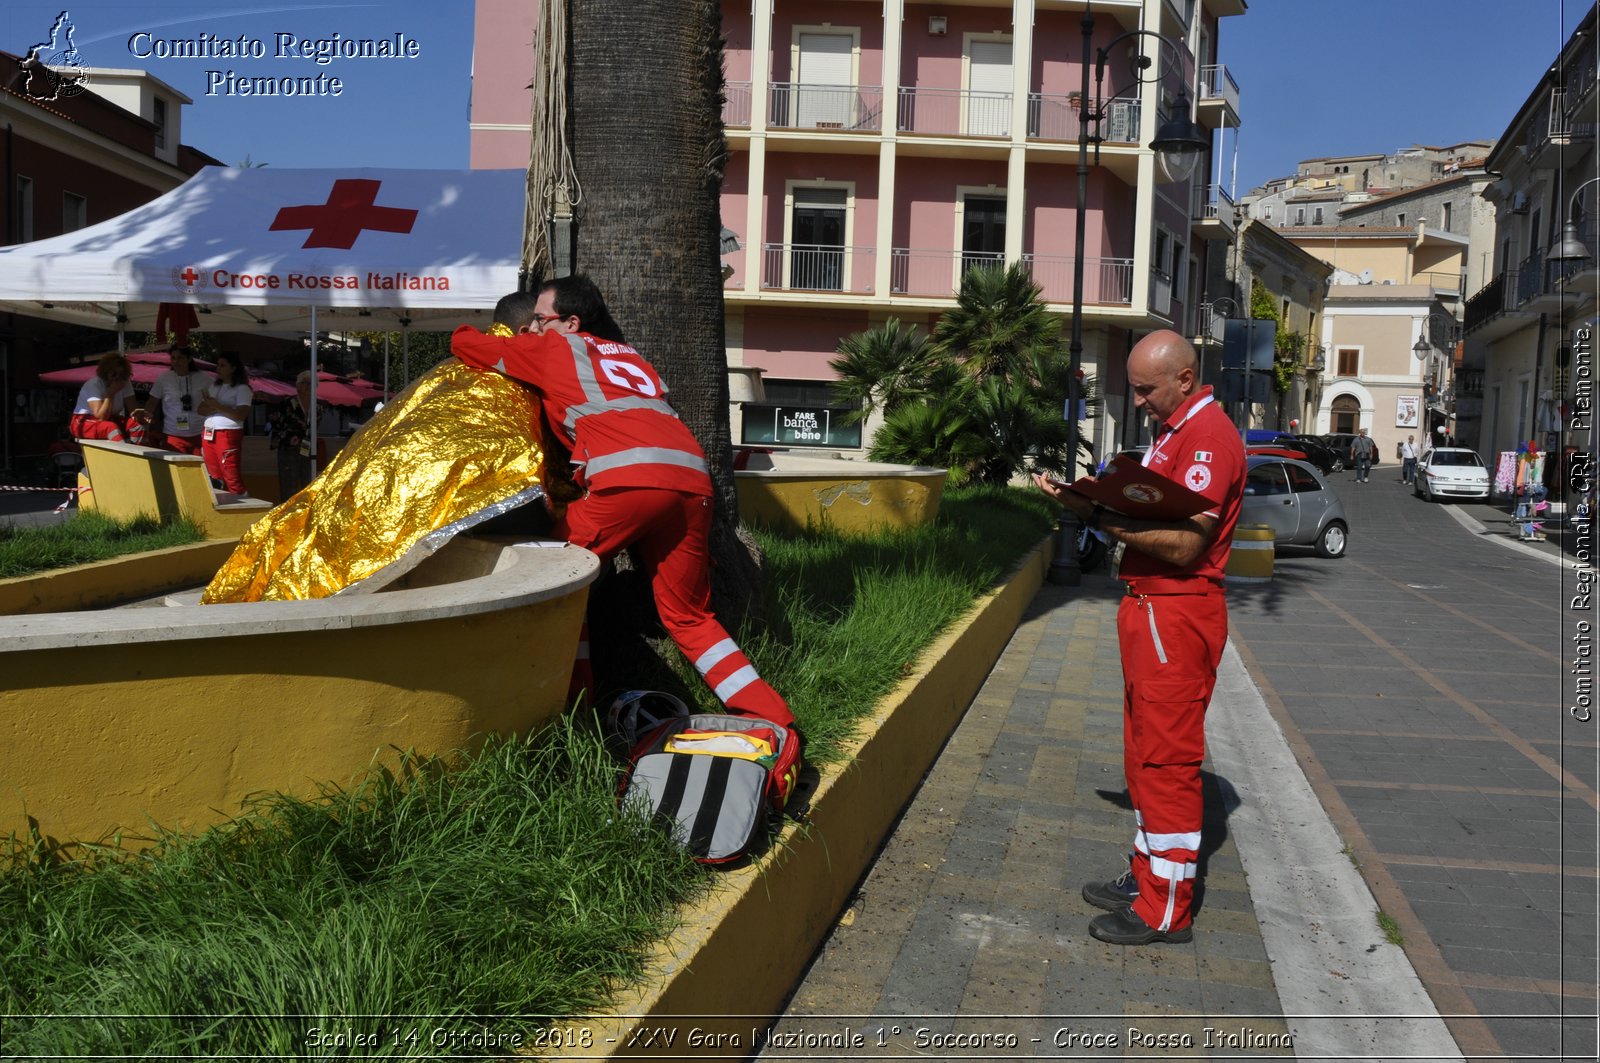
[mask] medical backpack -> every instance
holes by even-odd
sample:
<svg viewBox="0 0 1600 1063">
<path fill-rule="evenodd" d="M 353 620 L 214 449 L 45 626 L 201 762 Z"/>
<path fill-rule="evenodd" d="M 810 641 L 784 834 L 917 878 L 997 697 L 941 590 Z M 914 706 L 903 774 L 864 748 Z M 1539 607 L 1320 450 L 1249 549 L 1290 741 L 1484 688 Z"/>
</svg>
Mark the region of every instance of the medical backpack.
<svg viewBox="0 0 1600 1063">
<path fill-rule="evenodd" d="M 797 732 L 759 717 L 728 714 L 693 714 L 666 720 L 640 738 L 630 753 L 619 797 L 620 804 L 636 803 L 669 829 L 698 862 L 723 865 L 740 859 L 765 838 L 766 830 L 781 814 L 795 788 L 801 768 L 801 742 Z"/>
</svg>

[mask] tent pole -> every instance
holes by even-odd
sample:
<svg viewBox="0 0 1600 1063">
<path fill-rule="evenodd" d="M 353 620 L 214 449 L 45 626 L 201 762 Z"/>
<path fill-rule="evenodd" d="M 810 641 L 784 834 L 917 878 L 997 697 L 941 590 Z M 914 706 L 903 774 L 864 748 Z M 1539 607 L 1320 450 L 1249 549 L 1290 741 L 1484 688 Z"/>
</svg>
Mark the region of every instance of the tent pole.
<svg viewBox="0 0 1600 1063">
<path fill-rule="evenodd" d="M 311 474 L 314 479 L 318 472 L 318 432 L 320 417 L 318 411 L 317 395 L 318 383 L 318 337 L 316 321 L 316 308 L 313 302 L 310 307 L 310 336 L 311 408 L 307 411 L 310 449 Z"/>
</svg>

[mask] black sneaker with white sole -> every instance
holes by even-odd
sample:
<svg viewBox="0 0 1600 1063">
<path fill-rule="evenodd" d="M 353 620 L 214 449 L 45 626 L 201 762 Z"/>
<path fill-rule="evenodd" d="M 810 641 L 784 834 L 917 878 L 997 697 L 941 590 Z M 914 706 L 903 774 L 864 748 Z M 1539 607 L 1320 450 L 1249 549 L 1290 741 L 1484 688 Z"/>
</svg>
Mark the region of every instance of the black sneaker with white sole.
<svg viewBox="0 0 1600 1063">
<path fill-rule="evenodd" d="M 1098 916 L 1090 921 L 1089 927 L 1090 935 L 1099 940 L 1116 945 L 1136 946 L 1154 943 L 1187 943 L 1193 939 L 1192 925 L 1180 929 L 1163 931 L 1150 926 L 1129 907 Z"/>
<path fill-rule="evenodd" d="M 1112 880 L 1086 884 L 1081 893 L 1085 901 L 1096 907 L 1113 912 L 1129 907 L 1139 897 L 1139 889 L 1131 869 Z"/>
</svg>

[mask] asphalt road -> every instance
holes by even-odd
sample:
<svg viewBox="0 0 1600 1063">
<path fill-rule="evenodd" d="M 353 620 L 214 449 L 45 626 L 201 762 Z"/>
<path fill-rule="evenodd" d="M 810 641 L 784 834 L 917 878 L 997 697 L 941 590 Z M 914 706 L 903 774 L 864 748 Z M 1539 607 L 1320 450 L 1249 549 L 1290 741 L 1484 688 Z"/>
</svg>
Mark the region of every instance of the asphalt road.
<svg viewBox="0 0 1600 1063">
<path fill-rule="evenodd" d="M 1235 644 L 1384 913 L 1393 919 L 1413 966 L 1465 1055 L 1595 1059 L 1597 943 L 1597 724 L 1571 713 L 1587 686 L 1589 638 L 1595 622 L 1575 561 L 1586 545 L 1569 533 L 1566 554 L 1519 547 L 1504 522 L 1461 520 L 1460 507 L 1425 503 L 1385 476 L 1360 485 L 1343 473 L 1332 478 L 1349 511 L 1353 531 L 1347 557 L 1339 562 L 1279 555 L 1274 582 L 1257 591 L 1229 594 Z"/>
</svg>

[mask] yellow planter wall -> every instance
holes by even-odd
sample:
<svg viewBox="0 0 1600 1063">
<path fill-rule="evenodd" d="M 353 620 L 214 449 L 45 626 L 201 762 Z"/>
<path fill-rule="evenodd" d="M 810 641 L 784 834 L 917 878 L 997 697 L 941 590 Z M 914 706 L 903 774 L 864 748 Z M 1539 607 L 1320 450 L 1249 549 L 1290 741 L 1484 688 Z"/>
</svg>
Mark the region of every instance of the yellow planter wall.
<svg viewBox="0 0 1600 1063">
<path fill-rule="evenodd" d="M 816 460 L 766 470 L 740 471 L 735 474 L 741 522 L 785 533 L 798 533 L 811 525 L 825 525 L 848 532 L 904 528 L 931 522 L 937 515 L 947 475 L 944 469 L 838 461 Z"/>
<path fill-rule="evenodd" d="M 120 830 L 143 837 L 150 821 L 178 829 L 202 826 L 238 813 L 243 797 L 267 789 L 312 796 L 322 782 L 351 783 L 376 761 L 393 764 L 400 748 L 440 754 L 467 747 L 487 732 L 518 732 L 539 726 L 562 712 L 589 584 L 599 569 L 593 554 L 570 548 L 520 549 L 496 574 L 449 584 L 303 602 L 143 608 L 105 612 L 0 618 L 0 834 L 25 833 L 31 816 L 45 835 L 64 841 L 97 840 Z"/>
</svg>

